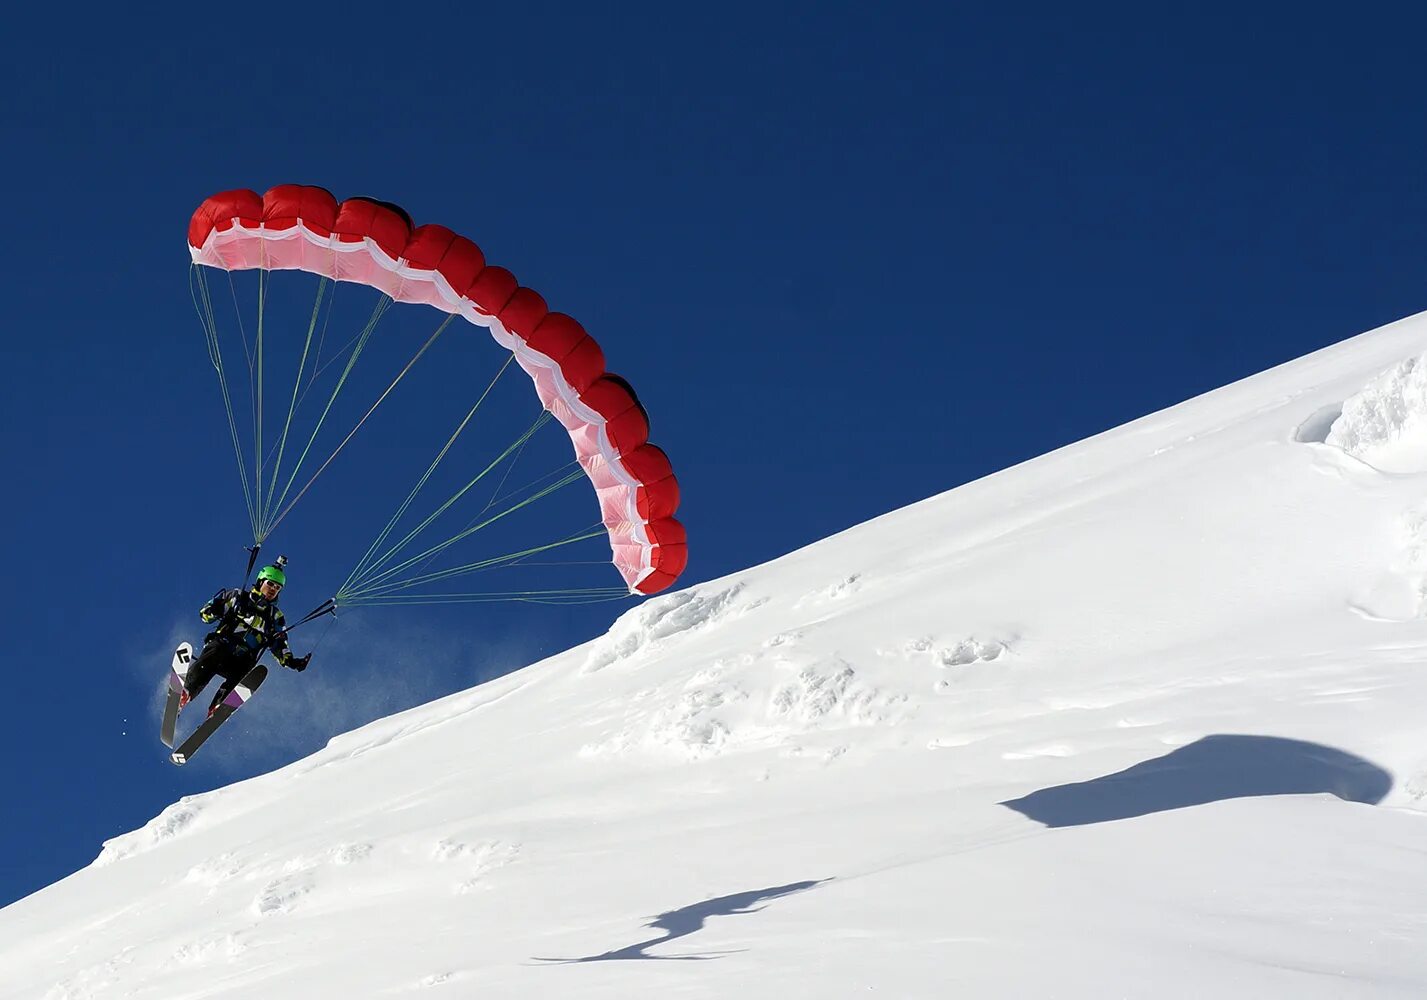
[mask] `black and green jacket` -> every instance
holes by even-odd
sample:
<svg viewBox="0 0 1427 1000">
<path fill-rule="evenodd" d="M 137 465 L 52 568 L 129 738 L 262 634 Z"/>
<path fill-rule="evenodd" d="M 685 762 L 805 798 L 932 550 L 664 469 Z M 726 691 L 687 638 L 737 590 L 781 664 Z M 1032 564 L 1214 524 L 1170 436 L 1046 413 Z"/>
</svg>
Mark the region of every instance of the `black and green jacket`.
<svg viewBox="0 0 1427 1000">
<path fill-rule="evenodd" d="M 285 615 L 275 604 L 264 599 L 256 587 L 250 590 L 228 589 L 220 591 L 200 611 L 200 619 L 207 624 L 218 624 L 206 637 L 206 641 L 216 641 L 251 653 L 255 660 L 266 649 L 271 649 L 278 662 L 286 667 L 293 658 L 285 632 Z"/>
</svg>

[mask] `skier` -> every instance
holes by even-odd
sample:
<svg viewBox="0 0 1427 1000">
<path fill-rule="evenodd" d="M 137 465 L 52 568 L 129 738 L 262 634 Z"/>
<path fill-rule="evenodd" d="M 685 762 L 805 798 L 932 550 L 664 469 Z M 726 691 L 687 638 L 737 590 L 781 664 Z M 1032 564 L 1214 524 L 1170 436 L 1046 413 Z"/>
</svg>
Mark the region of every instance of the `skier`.
<svg viewBox="0 0 1427 1000">
<path fill-rule="evenodd" d="M 312 655 L 294 656 L 288 644 L 283 613 L 277 606 L 277 599 L 286 582 L 284 570 L 286 558 L 280 556 L 275 563 L 261 569 L 252 588 L 246 592 L 238 588 L 221 590 L 200 611 L 201 621 L 217 626 L 206 635 L 203 648 L 188 667 L 178 707 L 186 705 L 217 674 L 224 678 L 209 707 L 209 716 L 256 663 L 266 649 L 270 649 L 281 665 L 300 672 L 307 667 Z"/>
</svg>

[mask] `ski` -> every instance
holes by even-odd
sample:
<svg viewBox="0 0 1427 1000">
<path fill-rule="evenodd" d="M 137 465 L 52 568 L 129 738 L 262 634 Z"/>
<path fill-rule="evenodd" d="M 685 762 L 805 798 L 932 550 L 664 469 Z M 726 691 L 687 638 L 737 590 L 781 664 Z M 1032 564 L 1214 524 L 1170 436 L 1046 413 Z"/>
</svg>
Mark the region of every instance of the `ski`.
<svg viewBox="0 0 1427 1000">
<path fill-rule="evenodd" d="M 172 748 L 174 741 L 178 715 L 182 706 L 185 678 L 194 653 L 190 643 L 184 641 L 176 650 L 173 656 L 168 685 L 168 691 L 161 724 L 161 739 L 165 746 Z"/>
<path fill-rule="evenodd" d="M 171 755 L 172 763 L 181 765 L 189 761 L 201 746 L 237 709 L 241 707 L 261 684 L 267 675 L 267 668 L 260 664 L 251 669 L 215 709 L 206 720 L 197 727 Z"/>
</svg>

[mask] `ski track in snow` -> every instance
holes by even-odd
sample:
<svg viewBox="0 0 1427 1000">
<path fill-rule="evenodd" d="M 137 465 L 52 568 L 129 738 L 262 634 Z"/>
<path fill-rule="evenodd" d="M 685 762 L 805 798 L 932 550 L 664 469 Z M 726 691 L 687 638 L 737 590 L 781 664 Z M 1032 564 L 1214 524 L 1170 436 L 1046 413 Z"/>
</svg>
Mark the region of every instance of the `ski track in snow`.
<svg viewBox="0 0 1427 1000">
<path fill-rule="evenodd" d="M 227 934 L 220 937 L 203 939 L 181 945 L 173 953 L 169 961 L 179 966 L 201 966 L 216 962 L 232 962 L 247 952 L 248 946 L 239 934 Z"/>
<path fill-rule="evenodd" d="M 443 838 L 431 849 L 430 856 L 436 862 L 456 868 L 466 876 L 453 886 L 453 891 L 460 895 L 488 888 L 487 875 L 514 862 L 520 854 L 520 845 L 494 840 L 467 840 L 452 838 Z"/>
<path fill-rule="evenodd" d="M 245 868 L 245 861 L 235 852 L 225 852 L 215 857 L 205 860 L 190 868 L 185 876 L 185 881 L 211 889 L 217 888 L 243 875 Z"/>
<path fill-rule="evenodd" d="M 118 981 L 120 974 L 134 962 L 134 947 L 126 947 L 113 957 L 100 964 L 88 967 L 61 981 L 44 994 L 44 1000 L 94 1000 L 111 995 L 111 989 Z"/>
</svg>

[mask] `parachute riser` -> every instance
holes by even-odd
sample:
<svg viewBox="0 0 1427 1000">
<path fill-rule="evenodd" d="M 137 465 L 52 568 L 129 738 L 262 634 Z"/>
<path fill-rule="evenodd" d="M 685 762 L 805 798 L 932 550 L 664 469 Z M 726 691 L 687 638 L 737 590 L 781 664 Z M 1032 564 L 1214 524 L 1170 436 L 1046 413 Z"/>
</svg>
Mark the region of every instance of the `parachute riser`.
<svg viewBox="0 0 1427 1000">
<path fill-rule="evenodd" d="M 308 623 L 322 617 L 329 615 L 335 619 L 337 618 L 337 605 L 334 598 L 328 598 L 304 617 L 281 630 L 276 634 L 285 635 L 300 625 Z"/>
<path fill-rule="evenodd" d="M 256 543 L 251 546 L 244 546 L 244 549 L 250 553 L 249 558 L 244 576 L 242 582 L 242 588 L 246 589 L 248 581 L 256 563 L 261 547 L 261 543 Z"/>
</svg>

